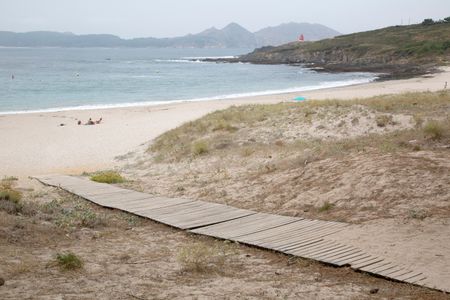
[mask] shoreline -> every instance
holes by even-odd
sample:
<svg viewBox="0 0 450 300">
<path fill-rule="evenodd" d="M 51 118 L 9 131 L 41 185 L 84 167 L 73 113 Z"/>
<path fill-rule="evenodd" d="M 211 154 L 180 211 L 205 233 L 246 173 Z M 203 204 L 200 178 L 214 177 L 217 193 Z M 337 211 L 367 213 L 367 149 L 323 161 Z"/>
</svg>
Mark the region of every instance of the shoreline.
<svg viewBox="0 0 450 300">
<path fill-rule="evenodd" d="M 131 106 L 127 107 L 28 113 L 0 115 L 0 132 L 5 143 L 0 149 L 0 160 L 2 164 L 0 176 L 13 176 L 22 177 L 50 173 L 77 174 L 111 168 L 116 164 L 115 157 L 124 155 L 145 145 L 159 135 L 188 121 L 196 119 L 208 113 L 235 105 L 256 104 L 269 104 L 290 101 L 296 96 L 303 96 L 308 99 L 351 99 L 398 93 L 443 90 L 445 81 L 450 82 L 450 67 L 444 67 L 440 73 L 403 80 L 379 81 L 348 86 L 328 88 L 302 92 L 295 92 L 217 100 L 180 102 L 146 106 Z M 77 126 L 78 119 L 84 123 L 90 118 L 95 119 L 103 118 L 102 124 L 91 126 Z"/>
<path fill-rule="evenodd" d="M 278 95 L 310 92 L 332 88 L 346 87 L 377 82 L 378 78 L 379 78 L 377 74 L 373 74 L 373 78 L 364 78 L 345 81 L 337 81 L 330 83 L 325 83 L 321 85 L 289 88 L 276 90 L 270 90 L 253 92 L 230 94 L 207 97 L 194 98 L 188 99 L 159 100 L 155 101 L 130 102 L 103 104 L 84 105 L 68 107 L 61 107 L 47 108 L 32 110 L 0 111 L 0 116 L 11 115 L 41 113 L 51 113 L 69 111 L 100 110 L 106 109 L 142 107 L 150 107 L 171 104 L 195 102 L 220 101 L 254 97 Z"/>
</svg>

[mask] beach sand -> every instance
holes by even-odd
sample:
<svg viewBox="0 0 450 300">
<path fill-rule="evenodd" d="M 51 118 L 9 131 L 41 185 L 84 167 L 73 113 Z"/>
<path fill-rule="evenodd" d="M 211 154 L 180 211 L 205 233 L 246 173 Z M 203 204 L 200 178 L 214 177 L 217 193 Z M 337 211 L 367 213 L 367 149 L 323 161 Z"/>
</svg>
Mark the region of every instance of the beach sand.
<svg viewBox="0 0 450 300">
<path fill-rule="evenodd" d="M 210 112 L 234 105 L 261 103 L 275 103 L 292 100 L 295 96 L 304 96 L 308 99 L 346 99 L 370 97 L 378 95 L 422 91 L 434 91 L 443 89 L 446 81 L 450 83 L 450 68 L 442 68 L 443 72 L 418 78 L 380 82 L 312 91 L 241 98 L 198 102 L 185 102 L 153 106 L 53 112 L 6 115 L 0 115 L 0 135 L 3 142 L 0 148 L 0 176 L 15 176 L 23 178 L 33 175 L 47 173 L 56 173 L 77 174 L 111 168 L 115 165 L 115 157 L 132 151 L 155 138 L 162 133 L 183 123 L 200 117 Z M 78 119 L 85 123 L 89 118 L 96 119 L 103 117 L 102 124 L 91 126 L 77 125 Z"/>
</svg>

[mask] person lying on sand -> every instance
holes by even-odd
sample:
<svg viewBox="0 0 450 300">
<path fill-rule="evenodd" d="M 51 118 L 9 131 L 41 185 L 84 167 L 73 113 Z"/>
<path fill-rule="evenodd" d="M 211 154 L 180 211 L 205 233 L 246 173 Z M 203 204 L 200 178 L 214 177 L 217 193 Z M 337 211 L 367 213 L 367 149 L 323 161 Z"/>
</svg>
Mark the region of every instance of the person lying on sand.
<svg viewBox="0 0 450 300">
<path fill-rule="evenodd" d="M 99 118 L 101 119 L 94 121 L 93 122 L 92 118 L 88 118 L 90 119 L 83 125 L 91 125 L 100 124 L 102 121 L 102 117 Z M 80 120 L 78 120 L 77 124 L 80 125 L 82 124 L 82 121 Z"/>
</svg>

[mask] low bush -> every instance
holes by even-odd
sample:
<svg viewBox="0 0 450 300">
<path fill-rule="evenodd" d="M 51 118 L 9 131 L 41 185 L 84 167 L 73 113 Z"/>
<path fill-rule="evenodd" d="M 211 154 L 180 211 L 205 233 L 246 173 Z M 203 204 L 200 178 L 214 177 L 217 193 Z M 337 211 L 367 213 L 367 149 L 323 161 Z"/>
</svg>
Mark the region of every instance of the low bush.
<svg viewBox="0 0 450 300">
<path fill-rule="evenodd" d="M 57 264 L 63 269 L 66 270 L 71 270 L 80 269 L 83 265 L 83 263 L 81 259 L 77 257 L 74 253 L 70 252 L 66 253 L 58 253 L 56 257 Z"/>
<path fill-rule="evenodd" d="M 327 201 L 320 207 L 319 207 L 318 211 L 321 212 L 327 212 L 333 208 L 334 208 L 335 205 Z"/>
<path fill-rule="evenodd" d="M 378 127 L 385 127 L 390 124 L 393 124 L 393 117 L 390 115 L 377 115 L 376 118 L 376 123 Z"/>
<path fill-rule="evenodd" d="M 17 204 L 18 204 L 22 197 L 22 194 L 14 188 L 14 184 L 12 180 L 7 179 L 3 179 L 0 183 L 0 200 L 9 201 L 13 202 Z"/>
<path fill-rule="evenodd" d="M 192 149 L 192 154 L 196 156 L 205 154 L 209 152 L 208 144 L 204 141 L 198 141 L 194 143 L 193 142 Z"/>
<path fill-rule="evenodd" d="M 427 137 L 432 139 L 433 140 L 439 140 L 443 137 L 445 130 L 445 129 L 442 123 L 435 121 L 430 121 L 425 125 L 423 129 L 425 134 Z"/>
<path fill-rule="evenodd" d="M 125 180 L 118 172 L 114 171 L 102 171 L 104 172 L 99 172 L 95 174 L 90 177 L 91 180 L 97 182 L 110 184 L 117 183 L 123 183 Z"/>
<path fill-rule="evenodd" d="M 199 272 L 204 272 L 210 270 L 214 270 L 219 271 L 223 268 L 227 261 L 231 256 L 236 253 L 232 250 L 231 245 L 226 243 L 216 243 L 213 245 L 208 245 L 205 243 L 198 243 L 186 246 L 180 249 L 177 259 L 181 266 L 184 271 Z"/>
</svg>

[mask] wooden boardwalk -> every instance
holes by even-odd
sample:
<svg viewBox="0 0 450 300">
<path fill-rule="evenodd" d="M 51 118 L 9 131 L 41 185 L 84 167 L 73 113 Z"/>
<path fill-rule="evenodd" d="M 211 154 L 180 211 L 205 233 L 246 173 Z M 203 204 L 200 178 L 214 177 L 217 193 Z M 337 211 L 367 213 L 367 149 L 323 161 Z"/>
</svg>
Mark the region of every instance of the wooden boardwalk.
<svg viewBox="0 0 450 300">
<path fill-rule="evenodd" d="M 421 272 L 372 255 L 355 247 L 333 239 L 333 235 L 350 225 L 345 223 L 315 220 L 261 213 L 249 210 L 235 208 L 225 205 L 181 198 L 156 197 L 149 194 L 124 189 L 106 184 L 98 183 L 76 177 L 63 175 L 47 175 L 34 177 L 39 181 L 47 185 L 58 187 L 104 207 L 118 209 L 157 221 L 168 225 L 195 233 L 238 242 L 272 250 L 337 266 L 349 266 L 353 269 L 395 280 L 428 287 L 432 287 L 427 281 L 427 277 Z"/>
</svg>

